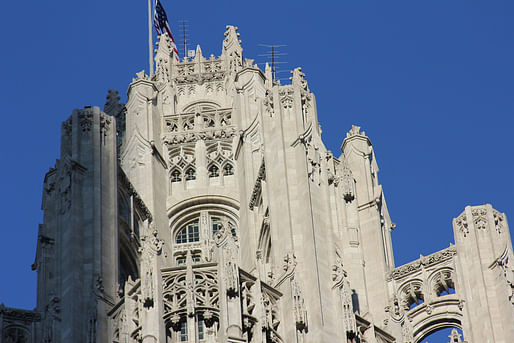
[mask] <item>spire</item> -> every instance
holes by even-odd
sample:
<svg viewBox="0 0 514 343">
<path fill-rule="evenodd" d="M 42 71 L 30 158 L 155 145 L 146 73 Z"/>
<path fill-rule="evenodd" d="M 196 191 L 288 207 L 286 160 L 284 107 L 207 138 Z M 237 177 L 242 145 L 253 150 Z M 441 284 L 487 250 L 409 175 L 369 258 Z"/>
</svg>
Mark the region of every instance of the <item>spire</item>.
<svg viewBox="0 0 514 343">
<path fill-rule="evenodd" d="M 265 75 L 266 79 L 270 79 L 271 81 L 272 77 L 272 72 L 271 68 L 268 63 L 269 62 L 266 62 L 265 67 Z"/>
<path fill-rule="evenodd" d="M 271 68 L 268 63 L 269 62 L 266 62 L 265 67 L 265 75 L 266 81 L 265 79 L 265 84 L 267 88 L 271 88 L 273 84 L 273 77 Z"/>
<path fill-rule="evenodd" d="M 123 104 L 120 104 L 120 100 L 119 93 L 117 90 L 109 89 L 108 94 L 106 98 L 106 102 L 104 106 L 104 112 L 112 116 L 116 116 L 123 108 Z"/>
<path fill-rule="evenodd" d="M 159 36 L 159 42 L 156 43 L 158 47 L 156 50 L 155 61 L 156 70 L 155 72 L 155 76 L 158 81 L 165 82 L 169 82 L 170 78 L 169 69 L 170 60 L 172 55 L 173 50 L 171 40 L 166 32 Z"/>
<path fill-rule="evenodd" d="M 171 57 L 173 49 L 171 40 L 166 32 L 162 34 L 158 36 L 159 40 L 156 44 L 159 47 L 154 51 L 156 52 L 155 59 L 156 63 L 159 59 L 167 58 L 168 59 Z"/>
<path fill-rule="evenodd" d="M 241 56 L 242 50 L 242 48 L 240 44 L 241 42 L 239 39 L 240 34 L 237 32 L 238 28 L 234 26 L 228 25 L 227 24 L 226 29 L 226 30 L 224 34 L 225 38 L 223 42 L 223 48 L 222 55 L 225 54 L 231 55 L 231 53 L 236 52 L 237 52 L 239 56 Z"/>
<path fill-rule="evenodd" d="M 197 45 L 195 55 L 195 61 L 201 61 L 203 58 L 202 51 L 200 45 Z"/>
</svg>

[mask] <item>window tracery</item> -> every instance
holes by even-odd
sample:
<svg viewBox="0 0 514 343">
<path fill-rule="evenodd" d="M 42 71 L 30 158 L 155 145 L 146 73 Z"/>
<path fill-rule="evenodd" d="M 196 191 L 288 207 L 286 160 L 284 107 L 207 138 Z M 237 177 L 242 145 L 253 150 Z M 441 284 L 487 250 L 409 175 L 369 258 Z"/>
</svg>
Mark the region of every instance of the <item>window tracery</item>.
<svg viewBox="0 0 514 343">
<path fill-rule="evenodd" d="M 174 183 L 182 182 L 183 180 L 188 181 L 196 180 L 196 161 L 194 149 L 194 146 L 180 146 L 169 151 L 169 177 L 171 182 Z"/>
<path fill-rule="evenodd" d="M 214 338 L 216 334 L 214 330 L 209 330 L 219 318 L 219 291 L 217 273 L 216 268 L 201 268 L 195 267 L 190 274 L 182 272 L 178 270 L 163 272 L 163 281 L 164 321 L 169 329 L 168 336 L 170 342 L 190 342 L 195 340 L 195 336 L 201 342 L 209 337 Z"/>
<path fill-rule="evenodd" d="M 212 144 L 207 147 L 207 156 L 209 176 L 211 178 L 222 176 L 229 176 L 234 175 L 234 170 L 233 157 L 230 144 L 227 142 L 223 142 L 219 141 Z"/>
<path fill-rule="evenodd" d="M 233 237 L 237 237 L 237 218 L 232 214 L 226 212 L 226 209 L 219 208 L 219 209 L 195 211 L 186 215 L 183 220 L 178 222 L 173 230 L 172 238 L 174 243 L 173 248 L 173 259 L 176 266 L 186 266 L 189 257 L 191 259 L 190 263 L 195 264 L 204 263 L 213 259 L 218 259 L 213 254 L 212 248 L 215 244 L 216 234 L 225 227 Z"/>
</svg>

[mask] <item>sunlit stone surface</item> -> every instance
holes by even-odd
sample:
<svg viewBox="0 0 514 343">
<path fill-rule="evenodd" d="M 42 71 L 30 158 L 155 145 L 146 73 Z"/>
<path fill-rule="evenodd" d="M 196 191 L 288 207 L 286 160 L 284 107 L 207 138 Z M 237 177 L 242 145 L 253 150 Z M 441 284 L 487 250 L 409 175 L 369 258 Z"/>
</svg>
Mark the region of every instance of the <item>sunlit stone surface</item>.
<svg viewBox="0 0 514 343">
<path fill-rule="evenodd" d="M 453 222 L 455 245 L 395 268 L 390 233 L 394 229 L 378 177 L 379 170 L 371 141 L 359 127 L 353 126 L 345 136 L 339 155 L 326 150 L 321 137 L 314 97 L 300 68 L 292 70 L 291 84 L 283 85 L 274 81 L 271 66 L 262 71 L 251 60 L 242 58 L 242 49 L 235 26 L 227 26 L 220 57 L 204 57 L 199 46 L 194 58 L 175 61 L 168 36 L 162 34 L 155 56 L 156 71 L 151 77 L 141 71 L 129 86 L 127 104 L 120 104 L 116 91 L 110 91 L 103 111 L 96 107 L 77 110 L 62 125 L 61 157 L 45 176 L 43 198 L 44 220 L 40 227 L 34 269 L 38 274 L 38 302 L 34 312 L 0 307 L 1 342 L 305 342 L 404 342 L 419 342 L 436 330 L 449 327 L 462 329 L 463 335 L 454 330 L 449 338 L 453 342 L 514 342 L 514 258 L 506 217 L 490 205 L 468 206 Z"/>
</svg>

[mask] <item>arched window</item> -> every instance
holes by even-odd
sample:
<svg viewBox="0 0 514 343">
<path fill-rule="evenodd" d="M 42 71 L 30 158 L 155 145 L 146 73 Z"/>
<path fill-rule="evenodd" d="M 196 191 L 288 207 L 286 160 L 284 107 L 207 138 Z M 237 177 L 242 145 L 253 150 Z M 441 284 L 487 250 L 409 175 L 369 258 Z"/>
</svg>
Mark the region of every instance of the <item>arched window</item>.
<svg viewBox="0 0 514 343">
<path fill-rule="evenodd" d="M 209 177 L 211 178 L 220 176 L 219 175 L 219 170 L 217 166 L 213 164 L 209 169 Z"/>
<path fill-rule="evenodd" d="M 18 327 L 8 327 L 8 328 L 4 330 L 3 337 L 3 341 L 6 342 L 29 342 L 30 340 L 29 333 L 24 328 Z"/>
<path fill-rule="evenodd" d="M 195 180 L 196 178 L 196 173 L 194 169 L 193 168 L 189 168 L 186 172 L 186 180 Z"/>
<path fill-rule="evenodd" d="M 229 163 L 227 163 L 224 167 L 224 175 L 227 176 L 233 175 L 234 171 L 233 173 L 233 166 Z"/>
<path fill-rule="evenodd" d="M 185 226 L 177 233 L 176 238 L 176 243 L 179 244 L 193 242 L 198 242 L 199 240 L 199 228 L 198 221 L 193 221 Z"/>
<path fill-rule="evenodd" d="M 174 182 L 179 182 L 183 179 L 181 179 L 181 174 L 179 170 L 174 170 L 171 175 L 171 181 Z"/>
</svg>

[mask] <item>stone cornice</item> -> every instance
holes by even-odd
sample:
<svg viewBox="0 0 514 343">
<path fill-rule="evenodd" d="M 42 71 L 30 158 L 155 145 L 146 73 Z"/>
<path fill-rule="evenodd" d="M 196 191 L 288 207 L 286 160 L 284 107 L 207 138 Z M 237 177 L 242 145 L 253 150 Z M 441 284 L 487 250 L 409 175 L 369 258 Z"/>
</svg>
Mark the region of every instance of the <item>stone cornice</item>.
<svg viewBox="0 0 514 343">
<path fill-rule="evenodd" d="M 427 256 L 423 256 L 416 260 L 396 268 L 391 271 L 386 279 L 391 279 L 398 280 L 406 276 L 421 270 L 422 266 L 429 267 L 453 258 L 457 254 L 457 250 L 455 246 L 451 245 L 451 246 L 447 248 Z"/>
<path fill-rule="evenodd" d="M 41 320 L 41 315 L 35 311 L 19 309 L 7 307 L 1 303 L 0 308 L 0 316 L 14 320 L 22 321 L 27 322 L 35 322 Z"/>
</svg>

